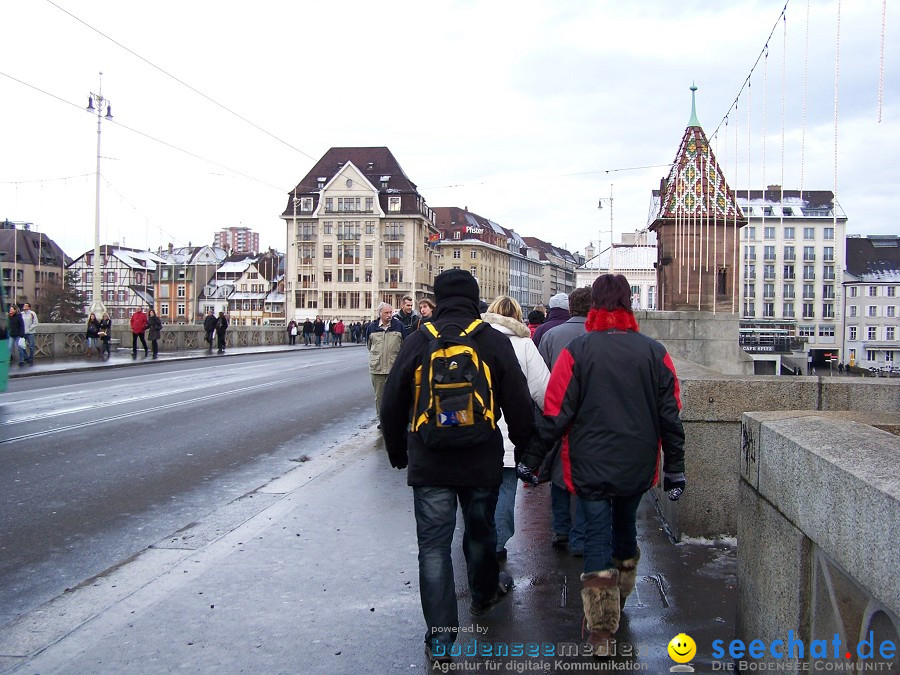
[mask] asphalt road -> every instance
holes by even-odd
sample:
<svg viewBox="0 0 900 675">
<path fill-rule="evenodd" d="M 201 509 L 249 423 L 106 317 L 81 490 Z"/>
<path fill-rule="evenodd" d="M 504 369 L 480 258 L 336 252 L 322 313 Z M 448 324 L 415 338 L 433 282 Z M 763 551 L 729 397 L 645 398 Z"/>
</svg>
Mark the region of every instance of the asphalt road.
<svg viewBox="0 0 900 675">
<path fill-rule="evenodd" d="M 374 423 L 374 405 L 364 349 L 333 349 L 318 351 L 258 354 L 221 359 L 153 363 L 141 367 L 93 371 L 11 380 L 8 392 L 0 398 L 0 621 L 2 625 L 287 471 Z"/>
</svg>

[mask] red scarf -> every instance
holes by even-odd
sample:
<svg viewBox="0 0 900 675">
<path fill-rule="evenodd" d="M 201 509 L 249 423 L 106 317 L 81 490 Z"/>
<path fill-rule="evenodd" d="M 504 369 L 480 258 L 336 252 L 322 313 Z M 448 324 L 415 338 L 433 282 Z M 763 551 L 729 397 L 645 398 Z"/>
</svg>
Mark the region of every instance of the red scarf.
<svg viewBox="0 0 900 675">
<path fill-rule="evenodd" d="M 603 331 L 611 329 L 639 331 L 639 326 L 632 312 L 622 309 L 611 311 L 603 309 L 590 309 L 585 326 L 587 331 Z"/>
</svg>

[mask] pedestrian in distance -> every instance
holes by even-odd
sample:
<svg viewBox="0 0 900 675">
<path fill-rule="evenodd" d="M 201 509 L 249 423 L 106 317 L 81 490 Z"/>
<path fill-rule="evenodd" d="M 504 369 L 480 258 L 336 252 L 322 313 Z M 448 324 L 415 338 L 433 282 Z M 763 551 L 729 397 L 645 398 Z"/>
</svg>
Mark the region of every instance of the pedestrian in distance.
<svg viewBox="0 0 900 675">
<path fill-rule="evenodd" d="M 406 338 L 385 386 L 380 416 L 390 464 L 399 470 L 408 467 L 407 483 L 412 487 L 418 546 L 420 598 L 426 625 L 425 652 L 431 662 L 447 662 L 459 628 L 458 605 L 451 554 L 457 509 L 462 508 L 464 524 L 463 547 L 471 598 L 470 613 L 480 617 L 510 592 L 513 578 L 500 570 L 496 554 L 496 532 L 494 517 L 503 471 L 503 437 L 493 420 L 501 409 L 508 422 L 510 436 L 518 451 L 533 436 L 534 422 L 526 379 L 519 366 L 509 339 L 480 320 L 478 283 L 466 270 L 452 269 L 439 274 L 433 285 L 438 307 L 425 330 L 414 331 Z M 453 377 L 473 377 L 468 393 L 454 384 L 452 395 L 440 387 L 454 368 L 463 370 Z M 383 321 L 390 320 L 390 306 L 386 306 Z M 427 373 L 417 382 L 417 368 Z M 446 355 L 456 356 L 448 363 Z"/>
<path fill-rule="evenodd" d="M 215 331 L 217 338 L 218 353 L 224 353 L 226 344 L 226 333 L 229 323 L 224 311 L 220 311 L 216 322 Z"/>
<path fill-rule="evenodd" d="M 91 312 L 87 321 L 85 337 L 86 353 L 88 359 L 92 358 L 95 349 L 97 353 L 98 359 L 102 357 L 101 344 L 99 334 L 101 329 L 100 322 L 96 317 L 95 313 Z"/>
<path fill-rule="evenodd" d="M 838 369 L 839 375 L 842 375 L 844 371 L 844 365 L 842 361 L 838 363 Z"/>
<path fill-rule="evenodd" d="M 313 331 L 314 329 L 312 321 L 308 318 L 306 318 L 303 323 L 302 330 L 304 342 L 304 346 L 310 346 L 312 342 L 313 338 Z"/>
<path fill-rule="evenodd" d="M 132 315 L 130 321 L 130 325 L 133 337 L 132 346 L 132 357 L 136 359 L 137 353 L 137 344 L 139 339 L 144 349 L 144 357 L 148 356 L 148 347 L 145 337 L 145 333 L 147 326 L 147 316 L 142 307 L 139 307 Z"/>
<path fill-rule="evenodd" d="M 101 350 L 108 359 L 110 355 L 110 343 L 112 322 L 107 312 L 104 312 L 100 321 L 100 330 L 99 335 L 101 342 Z"/>
<path fill-rule="evenodd" d="M 162 327 L 162 323 L 154 309 L 150 309 L 148 313 L 148 321 L 147 325 L 148 329 L 148 339 L 150 340 L 152 351 L 152 358 L 155 359 L 158 357 L 158 342 L 161 336 Z"/>
<path fill-rule="evenodd" d="M 384 387 L 389 373 L 400 350 L 404 335 L 404 330 L 400 321 L 393 316 L 393 309 L 390 304 L 383 302 L 377 307 L 378 317 L 368 325 L 366 332 L 366 342 L 369 353 L 369 370 L 375 396 L 375 403 L 376 417 L 380 416 Z"/>
<path fill-rule="evenodd" d="M 23 319 L 25 332 L 24 336 L 27 348 L 26 363 L 33 364 L 35 351 L 35 328 L 39 323 L 37 315 L 31 308 L 30 303 L 24 302 L 21 314 Z"/>
<path fill-rule="evenodd" d="M 531 339 L 530 332 L 524 323 L 521 307 L 516 300 L 508 296 L 498 296 L 482 316 L 483 320 L 509 339 L 519 365 L 526 379 L 531 400 L 539 412 L 543 410 L 545 392 L 550 373 Z M 515 457 L 515 445 L 510 439 L 506 418 L 502 418 L 498 424 L 503 436 L 504 448 L 502 477 L 495 514 L 495 522 L 497 535 L 496 550 L 498 559 L 505 559 L 507 555 L 506 544 L 515 532 L 515 501 L 518 482 Z"/>
<path fill-rule="evenodd" d="M 325 323 L 318 315 L 314 322 L 313 327 L 313 331 L 315 338 L 315 345 L 320 348 L 322 345 L 323 336 L 325 332 Z"/>
<path fill-rule="evenodd" d="M 419 302 L 420 315 L 415 325 L 415 330 L 421 329 L 422 324 L 431 320 L 435 307 L 435 303 L 429 298 L 422 298 Z"/>
<path fill-rule="evenodd" d="M 630 284 L 623 275 L 603 274 L 592 285 L 592 306 L 586 322 L 586 334 L 569 342 L 556 360 L 547 390 L 539 437 L 545 445 L 564 438 L 564 472 L 568 489 L 575 493 L 585 513 L 584 572 L 581 576 L 583 609 L 593 656 L 608 657 L 626 599 L 633 590 L 640 553 L 636 539 L 636 513 L 643 494 L 655 485 L 660 447 L 663 455 L 664 489 L 672 502 L 680 498 L 686 486 L 684 471 L 684 429 L 679 416 L 680 405 L 679 386 L 672 360 L 662 344 L 640 333 L 632 309 Z M 526 452 L 521 462 L 532 469 L 540 464 L 540 450 L 532 446 Z"/>
<path fill-rule="evenodd" d="M 287 324 L 287 331 L 288 341 L 289 345 L 295 345 L 297 337 L 298 331 L 297 322 L 293 319 Z"/>
<path fill-rule="evenodd" d="M 528 327 L 533 340 L 536 331 L 543 323 L 545 319 L 544 313 L 539 310 L 535 309 L 528 313 Z"/>
<path fill-rule="evenodd" d="M 394 316 L 402 323 L 404 330 L 404 336 L 406 336 L 415 329 L 418 322 L 418 318 L 413 311 L 413 299 L 411 295 L 406 295 L 401 299 L 400 307 Z"/>
<path fill-rule="evenodd" d="M 208 345 L 208 352 L 212 351 L 214 337 L 215 335 L 217 320 L 212 308 L 208 308 L 206 318 L 205 316 L 203 325 L 205 334 L 205 340 Z"/>
<path fill-rule="evenodd" d="M 549 309 L 546 318 L 535 330 L 532 338 L 536 346 L 540 346 L 541 340 L 544 334 L 551 329 L 565 322 L 570 318 L 569 303 L 568 295 L 564 293 L 558 293 L 550 298 L 549 303 Z"/>
<path fill-rule="evenodd" d="M 339 317 L 332 327 L 333 333 L 336 344 L 338 347 L 342 346 L 344 331 L 345 333 L 345 325 Z"/>
<path fill-rule="evenodd" d="M 8 317 L 8 331 L 7 329 L 10 358 L 13 359 L 17 351 L 19 356 L 18 365 L 23 366 L 26 358 L 25 341 L 25 326 L 23 318 L 19 310 L 18 306 L 13 304 L 9 306 Z"/>
</svg>

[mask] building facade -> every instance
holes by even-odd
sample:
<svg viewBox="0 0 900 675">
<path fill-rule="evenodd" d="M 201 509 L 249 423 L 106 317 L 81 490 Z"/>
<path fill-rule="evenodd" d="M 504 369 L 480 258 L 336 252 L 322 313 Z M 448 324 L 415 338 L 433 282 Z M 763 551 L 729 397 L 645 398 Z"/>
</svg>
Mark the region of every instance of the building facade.
<svg viewBox="0 0 900 675">
<path fill-rule="evenodd" d="M 741 232 L 740 264 L 741 328 L 763 330 L 770 327 L 777 331 L 789 330 L 788 336 L 802 341 L 814 367 L 826 364 L 825 358 L 845 359 L 841 347 L 843 318 L 842 277 L 845 261 L 845 238 L 847 218 L 832 192 L 785 190 L 773 184 L 765 190 L 737 190 L 736 199 L 748 222 Z"/>
<path fill-rule="evenodd" d="M 213 248 L 222 248 L 231 254 L 250 253 L 255 253 L 259 251 L 259 234 L 248 227 L 227 227 L 214 234 Z"/>
<path fill-rule="evenodd" d="M 438 237 L 433 213 L 387 147 L 335 147 L 329 149 L 289 195 L 287 206 L 281 216 L 288 230 L 285 272 L 286 318 L 300 321 L 318 316 L 354 321 L 372 321 L 378 303 L 385 300 L 397 308 L 403 296 L 410 295 L 416 300 L 433 294 L 434 244 Z"/>
<path fill-rule="evenodd" d="M 156 252 L 163 261 L 158 266 L 158 272 L 154 280 L 154 297 L 157 312 L 163 323 L 181 324 L 190 323 L 202 323 L 205 313 L 204 309 L 201 305 L 203 290 L 211 279 L 215 277 L 216 271 L 226 256 L 224 249 L 208 246 L 175 248 L 170 245 L 168 249 L 161 249 Z"/>
<path fill-rule="evenodd" d="M 598 276 L 605 274 L 623 274 L 631 285 L 633 309 L 658 310 L 657 276 L 655 265 L 657 258 L 657 249 L 653 233 L 644 231 L 638 234 L 628 233 L 622 234 L 623 241 L 596 254 L 592 245 L 585 247 L 585 263 L 576 269 L 576 287 L 591 286 Z"/>
<path fill-rule="evenodd" d="M 434 274 L 439 274 L 447 269 L 466 269 L 478 280 L 482 300 L 489 303 L 499 295 L 508 295 L 510 291 L 510 252 L 507 246 L 507 234 L 498 224 L 471 212 L 467 208 L 449 207 L 434 207 L 435 222 L 440 238 L 436 243 L 437 268 Z"/>
<path fill-rule="evenodd" d="M 510 268 L 510 296 L 517 300 L 522 307 L 525 314 L 544 302 L 544 266 L 541 261 L 539 251 L 528 246 L 523 238 L 513 230 L 505 229 L 508 239 L 507 247 L 510 252 L 509 264 Z"/>
<path fill-rule="evenodd" d="M 900 366 L 900 321 L 898 317 L 900 289 L 900 237 L 893 235 L 872 235 L 865 237 L 854 235 L 846 238 L 846 271 L 842 284 L 844 327 L 841 344 L 844 363 L 864 368 L 889 369 L 896 372 Z"/>
<path fill-rule="evenodd" d="M 40 309 L 42 296 L 50 284 L 62 285 L 64 281 L 64 272 L 68 261 L 65 254 L 55 242 L 43 234 L 33 230 L 31 223 L 19 223 L 6 220 L 0 223 L 0 265 L 2 265 L 2 281 L 7 301 L 17 303 L 30 302 L 35 310 Z"/>
<path fill-rule="evenodd" d="M 101 264 L 101 299 L 112 319 L 128 319 L 140 307 L 144 309 L 155 308 L 155 282 L 158 266 L 166 261 L 154 252 L 122 247 L 115 244 L 100 246 Z M 86 303 L 83 311 L 89 312 L 93 297 L 92 287 L 93 281 L 93 248 L 72 261 L 68 268 L 77 273 L 79 289 L 85 293 Z"/>
<path fill-rule="evenodd" d="M 581 262 L 569 251 L 535 237 L 522 237 L 527 246 L 537 251 L 542 267 L 543 292 L 542 301 L 546 303 L 550 297 L 559 293 L 570 294 L 575 288 L 575 270 Z"/>
</svg>

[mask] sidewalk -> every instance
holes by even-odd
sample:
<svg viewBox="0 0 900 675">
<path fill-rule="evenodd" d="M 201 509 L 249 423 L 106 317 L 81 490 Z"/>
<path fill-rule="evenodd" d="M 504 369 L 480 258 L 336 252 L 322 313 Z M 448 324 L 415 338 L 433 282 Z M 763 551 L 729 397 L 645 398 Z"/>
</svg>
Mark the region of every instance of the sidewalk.
<svg viewBox="0 0 900 675">
<path fill-rule="evenodd" d="M 139 347 L 137 358 L 132 358 L 131 348 L 121 347 L 112 351 L 108 359 L 98 359 L 95 354 L 90 360 L 86 356 L 80 357 L 38 358 L 33 365 L 16 366 L 13 362 L 8 370 L 10 379 L 48 374 L 72 373 L 85 370 L 130 367 L 160 362 L 204 358 L 223 358 L 249 354 L 283 352 L 299 352 L 363 347 L 366 345 L 346 342 L 340 347 L 325 346 L 321 347 L 297 345 L 262 345 L 238 347 L 230 347 L 221 355 L 214 349 L 210 351 L 206 349 L 191 349 L 167 352 L 160 351 L 156 359 L 151 356 L 144 356 L 142 347 Z"/>
<path fill-rule="evenodd" d="M 423 653 L 424 626 L 418 596 L 416 535 L 411 491 L 406 485 L 406 472 L 390 468 L 377 432 L 372 428 L 150 547 L 123 563 L 0 630 L 0 669 L 27 672 L 191 672 L 340 673 L 431 672 Z M 520 487 L 517 505 L 517 533 L 509 543 L 506 567 L 516 581 L 512 595 L 478 620 L 471 616 L 459 532 L 453 545 L 463 654 L 454 660 L 453 670 L 524 672 L 636 670 L 663 674 L 673 665 L 666 652 L 668 642 L 682 631 L 693 637 L 698 646 L 697 672 L 709 672 L 712 639 L 730 640 L 734 632 L 736 552 L 732 544 L 670 543 L 648 494 L 639 512 L 638 537 L 642 553 L 635 593 L 628 600 L 617 636 L 620 645 L 635 645 L 639 654 L 599 661 L 583 656 L 560 656 L 566 645 L 581 644 L 580 560 L 550 548 L 549 489 Z M 520 647 L 524 655 L 507 657 L 484 656 L 485 650 Z"/>
</svg>

